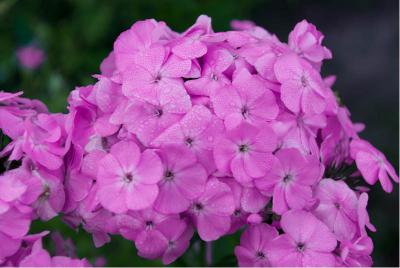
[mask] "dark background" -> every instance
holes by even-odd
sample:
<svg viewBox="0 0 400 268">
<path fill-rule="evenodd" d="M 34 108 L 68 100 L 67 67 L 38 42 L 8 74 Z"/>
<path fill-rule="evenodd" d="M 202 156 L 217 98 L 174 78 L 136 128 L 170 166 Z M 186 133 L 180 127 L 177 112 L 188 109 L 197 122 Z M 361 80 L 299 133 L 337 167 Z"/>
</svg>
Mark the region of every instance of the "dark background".
<svg viewBox="0 0 400 268">
<path fill-rule="evenodd" d="M 338 75 L 334 90 L 338 91 L 343 103 L 349 107 L 353 121 L 365 123 L 367 127 L 361 136 L 371 142 L 384 153 L 398 171 L 399 165 L 399 56 L 398 1 L 366 0 L 340 1 L 336 0 L 293 0 L 271 1 L 265 0 L 245 1 L 190 0 L 126 1 L 90 0 L 50 1 L 40 0 L 32 1 L 0 0 L 0 89 L 10 91 L 23 89 L 28 97 L 38 98 L 45 102 L 53 112 L 65 111 L 67 94 L 76 86 L 94 82 L 90 75 L 99 72 L 98 67 L 101 61 L 111 50 L 115 37 L 137 20 L 152 18 L 166 21 L 173 30 L 182 31 L 191 25 L 199 14 L 206 14 L 212 17 L 214 30 L 219 31 L 228 30 L 230 19 L 250 19 L 275 34 L 283 41 L 287 41 L 287 35 L 298 21 L 305 19 L 315 24 L 326 36 L 324 44 L 332 50 L 334 58 L 323 66 L 323 73 Z M 369 207 L 370 216 L 378 231 L 372 235 L 375 245 L 373 258 L 375 266 L 399 266 L 399 193 L 397 184 L 393 193 L 386 195 L 378 184 L 371 189 Z M 46 224 L 34 223 L 33 231 L 45 229 L 60 229 L 72 237 L 78 248 L 78 255 L 92 260 L 96 256 L 105 255 L 109 266 L 133 266 L 162 265 L 158 262 L 146 261 L 138 258 L 131 243 L 119 238 L 113 238 L 113 242 L 100 249 L 94 250 L 90 236 L 81 231 L 75 232 L 67 228 L 57 218 Z M 20 69 L 15 58 L 15 48 L 34 42 L 47 52 L 47 59 L 40 69 L 31 72 Z M 214 244 L 215 265 L 232 265 L 229 254 L 238 242 L 238 236 L 229 236 Z M 177 265 L 184 265 L 194 257 L 187 254 Z"/>
</svg>

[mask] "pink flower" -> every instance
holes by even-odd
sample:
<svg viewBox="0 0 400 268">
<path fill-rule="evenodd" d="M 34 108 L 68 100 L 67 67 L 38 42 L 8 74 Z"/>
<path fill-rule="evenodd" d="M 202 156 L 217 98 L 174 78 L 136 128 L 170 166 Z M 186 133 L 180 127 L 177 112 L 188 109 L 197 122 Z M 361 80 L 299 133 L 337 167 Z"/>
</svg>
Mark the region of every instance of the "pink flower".
<svg viewBox="0 0 400 268">
<path fill-rule="evenodd" d="M 194 25 L 187 30 L 182 35 L 178 40 L 176 45 L 172 48 L 172 52 L 176 55 L 182 58 L 187 59 L 193 59 L 198 58 L 202 56 L 207 53 L 207 43 L 212 42 L 220 42 L 224 40 L 222 33 L 214 34 L 211 27 L 211 18 L 205 15 L 200 15 L 197 19 Z"/>
<path fill-rule="evenodd" d="M 270 242 L 268 246 L 269 252 L 268 254 L 270 262 L 273 266 L 335 266 L 335 258 L 332 252 L 336 247 L 337 242 L 334 236 L 324 224 L 308 212 L 299 210 L 293 210 L 283 214 L 281 221 L 281 226 L 284 232 L 282 235 Z"/>
<path fill-rule="evenodd" d="M 353 267 L 371 267 L 373 263 L 371 256 L 373 249 L 373 243 L 371 238 L 367 236 L 362 236 L 352 241 L 343 241 L 340 245 L 340 254 L 341 260 L 346 266 Z"/>
<path fill-rule="evenodd" d="M 233 234 L 245 224 L 248 214 L 242 207 L 242 196 L 243 188 L 234 178 L 230 177 L 225 177 L 223 178 L 219 178 L 219 180 L 229 186 L 232 192 L 234 200 L 235 208 L 234 212 L 231 216 L 231 227 L 228 233 Z"/>
<path fill-rule="evenodd" d="M 281 149 L 275 155 L 276 157 L 273 162 L 271 170 L 263 177 L 255 180 L 255 183 L 258 188 L 267 195 L 273 195 L 273 211 L 278 214 L 282 214 L 290 209 L 301 209 L 307 207 L 312 204 L 313 200 L 312 195 L 312 186 L 317 183 L 321 176 L 321 170 L 319 166 L 319 162 L 312 156 L 306 157 L 300 154 L 299 150 L 293 149 Z"/>
<path fill-rule="evenodd" d="M 102 205 L 107 209 L 116 213 L 125 213 L 128 209 L 135 210 L 143 209 L 151 206 L 155 200 L 159 192 L 157 184 L 162 177 L 162 165 L 158 156 L 152 150 L 146 150 L 141 153 L 139 148 L 134 142 L 126 141 L 121 141 L 112 146 L 110 152 L 100 161 L 98 173 L 99 193 L 99 198 Z"/>
<path fill-rule="evenodd" d="M 26 130 L 24 134 L 23 151 L 34 161 L 51 170 L 55 170 L 61 167 L 63 163 L 62 157 L 66 152 L 64 145 L 63 129 L 61 118 L 56 115 L 40 114 L 37 117 L 29 119 L 25 121 L 26 126 Z"/>
<path fill-rule="evenodd" d="M 355 192 L 350 189 L 347 184 L 342 181 L 336 181 L 328 179 L 321 180 L 316 189 L 315 197 L 319 199 L 319 204 L 314 212 L 315 216 L 327 225 L 330 230 L 334 233 L 338 240 L 350 240 L 355 236 L 357 229 L 357 211 L 358 201 Z"/>
<path fill-rule="evenodd" d="M 163 235 L 166 239 L 168 244 L 167 247 L 162 256 L 162 261 L 165 266 L 173 262 L 178 258 L 183 255 L 188 248 L 190 244 L 190 240 L 193 235 L 193 229 L 186 221 L 173 219 L 167 219 L 160 224 L 158 228 Z M 175 226 L 172 229 L 171 226 Z"/>
<path fill-rule="evenodd" d="M 217 116 L 224 120 L 225 125 L 227 129 L 235 128 L 243 122 L 246 122 L 252 125 L 257 126 L 265 122 L 275 119 L 278 113 L 279 109 L 275 101 L 275 97 L 272 93 L 257 76 L 250 74 L 245 68 L 234 76 L 232 83 L 232 87 L 226 87 L 220 90 L 211 98 L 212 100 L 214 110 Z"/>
<path fill-rule="evenodd" d="M 27 190 L 28 187 L 19 179 L 18 172 L 7 172 L 0 176 L 0 213 L 3 213 L 10 209 L 12 202 L 20 199 Z"/>
<path fill-rule="evenodd" d="M 271 125 L 278 137 L 279 148 L 295 148 L 302 152 L 304 155 L 312 153 L 312 143 L 315 143 L 319 129 L 326 126 L 326 116 L 322 114 L 299 114 L 295 115 L 288 112 L 284 112 L 279 115 L 276 120 L 272 121 Z"/>
<path fill-rule="evenodd" d="M 240 125 L 240 126 L 221 135 L 216 143 L 214 151 L 214 157 L 216 165 L 221 172 L 232 172 L 234 178 L 239 182 L 243 184 L 250 184 L 254 178 L 258 178 L 264 176 L 269 168 L 271 168 L 272 152 L 276 147 L 276 136 L 272 129 L 267 125 L 261 126 L 258 128 L 257 128 L 246 123 Z"/>
<path fill-rule="evenodd" d="M 88 264 L 86 260 L 71 259 L 75 254 L 70 240 L 55 238 L 57 256 L 53 257 L 43 248 L 41 239 L 47 232 L 34 235 L 26 235 L 33 220 L 50 220 L 58 215 L 73 229 L 81 228 L 91 234 L 95 248 L 111 242 L 111 236 L 120 236 L 135 243 L 138 256 L 149 259 L 160 259 L 165 265 L 172 264 L 190 247 L 191 238 L 196 231 L 206 243 L 206 264 L 214 264 L 210 241 L 244 230 L 235 252 L 240 266 L 371 266 L 373 245 L 367 231 L 377 231 L 370 221 L 367 208 L 368 188 L 358 184 L 361 174 L 370 185 L 380 181 L 385 191 L 392 191 L 391 178 L 398 183 L 398 175 L 382 153 L 357 136 L 364 126 L 351 121 L 349 111 L 339 101 L 332 89 L 335 77 L 329 76 L 323 79 L 320 74 L 323 60 L 333 56 L 322 44 L 323 34 L 305 20 L 297 24 L 289 36 L 288 44 L 280 41 L 275 35 L 249 21 L 232 21 L 233 31 L 213 32 L 210 17 L 203 15 L 183 33 L 174 32 L 164 23 L 152 19 L 138 22 L 118 37 L 113 49 L 100 65 L 101 74 L 94 75 L 96 83 L 75 88 L 68 97 L 68 114 L 51 114 L 42 102 L 21 97 L 22 92 L 12 93 L 0 92 L 0 134 L 1 142 L 0 161 L 6 169 L 0 176 L 0 264 L 4 266 L 83 266 Z M 30 57 L 24 68 L 37 68 Z M 199 243 L 195 242 L 192 249 L 197 252 Z M 21 49 L 16 56 L 29 53 Z M 359 170 L 353 171 L 354 161 Z"/>
<path fill-rule="evenodd" d="M 36 213 L 42 220 L 46 221 L 51 219 L 55 217 L 63 209 L 65 202 L 65 193 L 63 185 L 61 179 L 55 174 L 48 171 L 44 169 L 35 169 L 31 171 L 31 176 L 35 177 L 35 180 L 39 181 L 41 185 L 41 189 L 40 194 L 35 202 L 32 206 L 36 211 Z"/>
<path fill-rule="evenodd" d="M 355 161 L 357 166 L 366 182 L 371 185 L 375 184 L 379 180 L 383 189 L 387 192 L 391 192 L 393 188 L 390 178 L 392 178 L 394 182 L 399 182 L 399 178 L 396 172 L 392 166 L 387 160 L 385 156 L 379 151 L 366 141 L 359 139 L 354 139 L 350 145 L 350 152 L 351 156 Z"/>
<path fill-rule="evenodd" d="M 41 65 L 45 58 L 45 52 L 41 49 L 35 46 L 30 45 L 30 46 L 21 47 L 16 51 L 16 55 L 20 65 L 25 68 L 28 69 L 32 70 L 36 69 Z"/>
<path fill-rule="evenodd" d="M 313 24 L 309 23 L 305 20 L 304 20 L 296 24 L 296 25 L 292 32 L 290 32 L 289 37 L 288 43 L 291 49 L 292 49 L 301 56 L 310 61 L 314 63 L 320 64 L 324 59 L 332 59 L 332 54 L 330 50 L 324 46 L 321 45 L 324 38 L 324 35 L 316 29 L 316 28 Z"/>
<path fill-rule="evenodd" d="M 217 92 L 221 88 L 230 84 L 230 80 L 226 76 L 224 73 L 231 65 L 233 62 L 233 58 L 231 54 L 227 50 L 223 49 L 213 49 L 206 57 L 201 72 L 201 76 L 197 79 L 189 80 L 185 82 L 185 86 L 190 94 L 200 96 L 211 96 Z"/>
<path fill-rule="evenodd" d="M 155 104 L 158 95 L 166 100 L 174 97 L 169 96 L 172 87 L 176 91 L 182 91 L 181 96 L 186 92 L 181 77 L 188 73 L 191 67 L 191 63 L 190 60 L 183 60 L 172 54 L 169 54 L 167 49 L 162 46 L 154 46 L 144 50 L 135 55 L 135 63 L 123 72 L 123 76 L 122 91 L 125 96 L 135 98 Z M 190 99 L 186 95 L 186 102 L 190 104 Z"/>
<path fill-rule="evenodd" d="M 230 217 L 235 209 L 234 201 L 232 193 L 229 187 L 215 178 L 210 178 L 207 183 L 205 190 L 200 197 L 193 201 L 190 211 L 195 225 L 198 231 L 200 238 L 205 241 L 212 241 L 217 239 L 229 231 L 230 227 Z"/>
<path fill-rule="evenodd" d="M 261 223 L 262 224 L 251 225 L 245 230 L 241 236 L 240 241 L 240 245 L 235 247 L 235 254 L 238 260 L 239 266 L 244 267 L 262 267 L 271 266 L 268 255 L 269 251 L 268 246 L 270 242 L 278 236 L 278 231 L 273 227 L 267 224 Z"/>
<path fill-rule="evenodd" d="M 21 211 L 17 208 L 10 208 L 5 212 L 0 214 L 0 264 L 4 259 L 4 258 L 12 255 L 17 252 L 20 246 L 22 237 L 26 235 L 29 229 L 31 218 L 30 213 L 25 212 Z"/>
<path fill-rule="evenodd" d="M 168 29 L 164 22 L 158 22 L 153 19 L 147 19 L 149 20 L 139 21 L 133 24 L 131 28 L 121 33 L 115 42 L 114 45 L 115 62 L 116 66 L 119 71 L 123 71 L 127 68 L 131 66 L 135 61 L 135 55 L 139 52 L 150 47 L 154 44 L 157 43 L 166 37 Z"/>
<path fill-rule="evenodd" d="M 216 168 L 212 157 L 215 139 L 217 135 L 221 133 L 223 129 L 223 124 L 219 119 L 212 115 L 209 109 L 202 105 L 195 105 L 181 120 L 164 131 L 151 143 L 152 146 L 159 147 L 167 145 L 174 145 L 187 147 L 195 153 L 200 164 L 210 173 L 214 172 Z"/>
<path fill-rule="evenodd" d="M 117 216 L 117 225 L 121 234 L 127 239 L 135 241 L 135 245 L 139 251 L 139 255 L 146 258 L 153 259 L 161 257 L 168 249 L 169 241 L 176 241 L 182 233 L 178 233 L 183 230 L 180 228 L 180 220 L 178 216 L 173 214 L 169 216 L 158 212 L 152 209 L 147 209 L 135 212 L 131 212 Z M 167 238 L 162 232 L 166 228 L 162 225 L 164 221 L 170 226 L 174 226 L 179 227 L 174 231 L 177 231 L 177 236 L 171 233 L 167 234 Z"/>
<path fill-rule="evenodd" d="M 182 212 L 188 209 L 192 200 L 199 197 L 204 191 L 207 178 L 207 171 L 197 162 L 196 155 L 186 147 L 167 146 L 169 147 L 163 147 L 159 152 L 164 168 L 163 177 L 159 184 L 159 194 L 154 204 L 155 209 L 163 213 L 169 214 Z"/>
<path fill-rule="evenodd" d="M 298 113 L 302 111 L 307 114 L 314 113 L 318 114 L 323 112 L 326 106 L 325 99 L 325 94 L 326 96 L 324 85 L 320 75 L 310 64 L 296 55 L 291 53 L 279 57 L 274 66 L 274 71 L 277 79 L 281 84 L 281 99 L 287 108 L 294 113 Z"/>
<path fill-rule="evenodd" d="M 276 82 L 276 77 L 274 71 L 274 66 L 277 60 L 281 55 L 290 51 L 286 44 L 280 42 L 278 38 L 274 35 L 269 34 L 265 31 L 261 31 L 262 35 L 254 37 L 262 39 L 261 41 L 254 43 L 245 42 L 245 43 L 240 49 L 240 54 L 249 64 L 254 66 L 260 76 L 264 78 L 273 82 Z M 252 35 L 254 35 L 254 31 Z"/>
<path fill-rule="evenodd" d="M 145 145 L 149 145 L 153 140 L 155 138 L 167 128 L 181 119 L 191 108 L 191 103 L 189 97 L 186 92 L 175 88 L 171 88 L 167 91 L 161 91 L 152 102 L 133 100 L 131 101 L 127 100 L 119 105 L 111 117 L 111 122 L 117 124 L 123 123 L 129 131 L 137 135 L 138 139 Z"/>
</svg>

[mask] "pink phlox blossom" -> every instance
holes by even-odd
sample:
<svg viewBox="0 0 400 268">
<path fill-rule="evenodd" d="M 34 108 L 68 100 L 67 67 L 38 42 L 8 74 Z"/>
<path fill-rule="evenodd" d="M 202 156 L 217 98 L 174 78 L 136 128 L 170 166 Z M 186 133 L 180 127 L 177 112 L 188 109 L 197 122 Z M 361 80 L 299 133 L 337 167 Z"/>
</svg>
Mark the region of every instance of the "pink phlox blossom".
<svg viewBox="0 0 400 268">
<path fill-rule="evenodd" d="M 301 22 L 297 23 L 294 29 L 290 32 L 288 42 L 289 47 L 297 53 L 312 63 L 316 64 L 319 67 L 324 59 L 332 59 L 332 54 L 330 50 L 324 46 L 322 46 L 322 42 L 324 38 L 323 34 L 317 30 L 317 28 L 306 20 L 302 20 Z"/>
<path fill-rule="evenodd" d="M 163 163 L 163 177 L 159 183 L 159 194 L 153 206 L 159 211 L 167 214 L 183 212 L 189 208 L 191 201 L 199 197 L 203 192 L 205 188 L 207 177 L 207 172 L 203 166 L 198 163 L 196 156 L 192 150 L 182 146 L 167 146 L 160 149 L 158 153 Z"/>
<path fill-rule="evenodd" d="M 281 222 L 281 226 L 284 232 L 285 233 L 271 241 L 268 246 L 270 263 L 274 266 L 335 266 L 335 258 L 332 251 L 336 248 L 337 242 L 334 235 L 325 225 L 309 212 L 301 210 L 291 210 L 282 215 Z"/>
<path fill-rule="evenodd" d="M 109 153 L 100 160 L 97 181 L 99 184 L 99 199 L 102 205 L 107 209 L 115 213 L 123 213 L 129 210 L 138 210 L 150 207 L 154 202 L 157 197 L 159 190 L 157 184 L 162 178 L 162 164 L 160 159 L 155 152 L 149 149 L 141 152 L 136 143 L 129 141 L 120 141 L 112 146 Z"/>
<path fill-rule="evenodd" d="M 395 170 L 391 164 L 387 160 L 385 156 L 378 150 L 365 140 L 359 139 L 353 139 L 350 144 L 350 156 L 354 159 L 357 166 L 366 182 L 371 185 L 375 184 L 379 180 L 384 191 L 387 192 L 391 192 L 393 188 L 390 178 L 395 182 L 399 182 L 399 178 Z"/>
<path fill-rule="evenodd" d="M 236 127 L 243 122 L 246 122 L 252 125 L 257 126 L 264 122 L 274 120 L 278 114 L 279 109 L 276 103 L 274 94 L 270 90 L 266 88 L 262 80 L 256 76 L 250 74 L 245 68 L 234 77 L 231 87 L 226 87 L 220 90 L 211 98 L 212 100 L 214 110 L 217 116 L 224 120 L 225 126 L 228 130 Z"/>
<path fill-rule="evenodd" d="M 223 131 L 224 127 L 222 121 L 215 116 L 213 116 L 209 109 L 202 105 L 195 105 L 181 120 L 170 127 L 160 134 L 150 145 L 157 147 L 169 145 L 185 146 L 194 151 L 200 164 L 210 173 L 214 172 L 216 168 L 213 157 L 214 144 L 217 136 Z"/>
<path fill-rule="evenodd" d="M 240 238 L 240 245 L 235 247 L 235 254 L 238 259 L 239 266 L 244 267 L 254 266 L 255 267 L 266 267 L 271 265 L 269 258 L 269 251 L 268 246 L 270 242 L 274 239 L 278 237 L 278 231 L 273 227 L 269 225 L 264 223 L 259 224 L 251 225 L 244 231 Z"/>
<path fill-rule="evenodd" d="M 226 234 L 230 230 L 231 222 L 231 216 L 234 212 L 235 206 L 233 195 L 229 186 L 215 178 L 210 178 L 207 182 L 205 190 L 200 197 L 193 201 L 190 209 L 190 213 L 199 235 L 202 240 L 207 241 L 213 241 Z"/>
<path fill-rule="evenodd" d="M 318 198 L 319 202 L 318 206 L 313 213 L 319 219 L 327 225 L 329 229 L 333 232 L 338 240 L 349 240 L 353 238 L 357 231 L 357 219 L 358 221 L 357 212 L 358 200 L 354 191 L 350 189 L 346 183 L 342 181 L 337 181 L 330 179 L 322 179 L 316 188 L 315 196 Z"/>
<path fill-rule="evenodd" d="M 303 156 L 297 149 L 282 149 L 277 152 L 276 153 L 271 165 L 272 167 L 264 177 L 256 179 L 255 182 L 256 186 L 265 194 L 273 197 L 272 208 L 274 212 L 281 215 L 290 209 L 300 209 L 310 207 L 314 202 L 312 191 L 312 186 L 318 182 L 322 175 L 318 160 L 311 156 Z"/>
<path fill-rule="evenodd" d="M 296 55 L 291 53 L 287 53 L 278 58 L 274 66 L 274 72 L 278 81 L 281 83 L 281 99 L 287 108 L 291 111 L 297 114 L 301 111 L 307 114 L 319 114 L 325 111 L 326 105 L 326 89 L 320 74 L 307 62 Z"/>
<path fill-rule="evenodd" d="M 265 175 L 268 170 L 272 167 L 272 162 L 273 158 L 272 153 L 276 148 L 277 144 L 276 140 L 276 136 L 273 130 L 265 123 L 257 128 L 244 122 L 243 124 L 221 135 L 216 143 L 214 151 L 214 160 L 220 172 L 232 173 L 235 179 L 242 184 L 251 186 L 252 182 L 254 178 L 259 178 Z"/>
</svg>

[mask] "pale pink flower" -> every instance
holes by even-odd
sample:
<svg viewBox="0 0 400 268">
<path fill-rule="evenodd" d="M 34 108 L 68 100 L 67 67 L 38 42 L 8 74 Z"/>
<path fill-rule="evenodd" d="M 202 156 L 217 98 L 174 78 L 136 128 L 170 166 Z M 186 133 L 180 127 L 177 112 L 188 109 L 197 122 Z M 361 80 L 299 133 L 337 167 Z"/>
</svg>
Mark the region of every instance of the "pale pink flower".
<svg viewBox="0 0 400 268">
<path fill-rule="evenodd" d="M 202 56 L 207 53 L 208 43 L 216 42 L 220 42 L 224 40 L 224 36 L 223 33 L 214 33 L 211 27 L 211 18 L 205 15 L 200 15 L 197 19 L 194 25 L 187 30 L 178 38 L 177 43 L 173 46 L 172 51 L 175 55 L 185 59 L 193 59 L 198 58 Z"/>
<path fill-rule="evenodd" d="M 265 194 L 273 197 L 273 211 L 278 214 L 282 214 L 290 209 L 301 209 L 309 206 L 313 203 L 312 187 L 321 177 L 321 171 L 318 160 L 311 156 L 303 156 L 297 149 L 281 149 L 275 155 L 276 157 L 271 165 L 272 167 L 270 171 L 263 177 L 255 180 L 256 186 Z"/>
<path fill-rule="evenodd" d="M 173 262 L 178 258 L 183 255 L 188 248 L 190 244 L 190 240 L 193 235 L 193 227 L 186 222 L 186 221 L 174 219 L 167 219 L 161 223 L 158 227 L 160 231 L 164 236 L 168 243 L 167 247 L 162 256 L 162 261 L 165 266 Z"/>
<path fill-rule="evenodd" d="M 159 193 L 154 205 L 155 209 L 163 213 L 171 214 L 172 213 L 179 213 L 188 209 L 192 200 L 200 196 L 204 191 L 207 178 L 207 172 L 197 161 L 196 155 L 192 151 L 185 147 L 167 146 L 158 151 L 164 167 L 163 170 L 163 177 L 159 184 Z"/>
<path fill-rule="evenodd" d="M 279 109 L 276 103 L 274 94 L 267 88 L 261 79 L 254 75 L 252 75 L 245 69 L 244 69 L 236 74 L 232 82 L 232 87 L 226 87 L 216 92 L 214 96 L 211 97 L 214 110 L 217 116 L 224 120 L 225 125 L 227 129 L 235 128 L 243 122 L 246 122 L 252 125 L 257 126 L 265 122 L 275 119 L 278 113 Z"/>
<path fill-rule="evenodd" d="M 263 177 L 271 166 L 272 157 L 272 153 L 276 148 L 276 136 L 272 129 L 266 124 L 257 128 L 244 122 L 240 126 L 221 135 L 216 143 L 214 151 L 214 159 L 219 171 L 227 173 L 231 172 L 236 180 L 243 184 L 250 184 L 254 178 Z"/>
<path fill-rule="evenodd" d="M 292 210 L 282 215 L 281 224 L 284 233 L 272 241 L 268 246 L 269 251 L 268 254 L 269 259 L 272 266 L 335 266 L 335 258 L 332 252 L 336 247 L 337 242 L 334 236 L 327 227 L 310 213 L 302 210 Z"/>
<path fill-rule="evenodd" d="M 201 72 L 201 76 L 199 78 L 186 81 L 185 86 L 190 94 L 198 96 L 211 96 L 220 90 L 221 88 L 230 84 L 230 80 L 226 76 L 224 73 L 231 65 L 233 62 L 233 58 L 229 52 L 224 49 L 219 48 L 215 49 L 212 49 L 205 57 Z"/>
<path fill-rule="evenodd" d="M 330 50 L 324 46 L 322 46 L 322 42 L 324 38 L 323 34 L 317 30 L 315 26 L 306 20 L 302 20 L 301 22 L 297 23 L 295 27 L 289 35 L 288 43 L 291 49 L 292 49 L 301 56 L 310 61 L 314 63 L 319 64 L 325 59 L 332 59 L 332 54 Z"/>
<path fill-rule="evenodd" d="M 234 201 L 232 192 L 228 185 L 221 182 L 215 178 L 210 178 L 207 183 L 205 190 L 200 197 L 193 201 L 190 211 L 193 220 L 201 239 L 205 241 L 212 241 L 217 239 L 229 231 L 231 222 L 230 217 L 235 209 Z"/>
<path fill-rule="evenodd" d="M 318 206 L 313 213 L 318 218 L 327 225 L 330 230 L 334 233 L 338 240 L 350 240 L 355 236 L 357 229 L 357 210 L 358 202 L 357 197 L 354 191 L 350 189 L 348 185 L 342 181 L 335 181 L 331 179 L 322 179 L 316 188 L 315 196 L 319 201 Z"/>
<path fill-rule="evenodd" d="M 162 177 L 162 165 L 158 156 L 151 150 L 140 151 L 139 147 L 133 142 L 125 141 L 121 141 L 111 147 L 110 153 L 103 157 L 99 164 L 98 176 L 99 190 L 99 198 L 102 205 L 107 209 L 116 213 L 122 213 L 127 211 L 128 209 L 135 210 L 143 209 L 151 206 L 157 197 L 159 191 L 157 184 Z"/>
<path fill-rule="evenodd" d="M 153 140 L 155 138 L 167 128 L 181 119 L 191 108 L 191 102 L 189 97 L 186 92 L 176 88 L 172 88 L 166 92 L 162 90 L 152 102 L 136 100 L 126 100 L 120 104 L 111 117 L 111 122 L 117 124 L 123 124 L 126 126 L 127 130 L 135 134 L 144 145 L 149 145 Z"/>
<path fill-rule="evenodd" d="M 318 114 L 323 112 L 326 106 L 325 97 L 326 95 L 325 86 L 319 73 L 307 62 L 296 55 L 291 53 L 288 53 L 278 58 L 274 66 L 274 71 L 277 79 L 281 84 L 281 98 L 286 107 L 291 111 L 295 113 L 302 111 L 307 114 L 314 113 Z"/>
<path fill-rule="evenodd" d="M 189 72 L 191 65 L 190 60 L 184 60 L 172 54 L 169 54 L 167 49 L 162 46 L 154 46 L 138 53 L 135 58 L 135 64 L 134 64 L 123 72 L 122 92 L 128 97 L 134 97 L 151 103 L 157 100 L 157 96 L 161 95 L 165 98 L 171 98 L 168 94 L 172 88 L 178 91 L 186 92 L 183 84 L 182 77 Z"/>
<path fill-rule="evenodd" d="M 149 19 L 147 20 L 139 21 L 133 24 L 131 28 L 121 33 L 117 39 L 114 44 L 115 65 L 119 71 L 123 71 L 134 63 L 136 54 L 141 51 L 148 48 L 164 39 L 168 36 L 168 28 L 164 22 L 158 22 L 153 19 Z"/>
<path fill-rule="evenodd" d="M 393 188 L 390 178 L 392 178 L 394 182 L 399 182 L 399 178 L 395 170 L 391 164 L 387 160 L 385 156 L 378 150 L 365 140 L 359 139 L 354 139 L 350 145 L 350 153 L 362 175 L 366 182 L 371 185 L 375 184 L 379 180 L 383 189 L 387 192 L 391 192 Z"/>
<path fill-rule="evenodd" d="M 214 144 L 217 135 L 218 135 L 224 130 L 223 123 L 219 119 L 212 115 L 209 109 L 202 105 L 195 105 L 181 120 L 164 131 L 151 143 L 152 146 L 159 147 L 167 145 L 174 145 L 187 147 L 195 153 L 200 164 L 210 173 L 214 172 L 216 169 L 213 157 L 213 152 Z"/>
<path fill-rule="evenodd" d="M 240 238 L 240 245 L 235 247 L 235 254 L 238 260 L 239 266 L 244 267 L 264 267 L 271 266 L 269 259 L 269 251 L 268 246 L 270 242 L 278 236 L 278 231 L 273 227 L 267 224 L 262 223 L 249 226 L 243 233 Z"/>
</svg>

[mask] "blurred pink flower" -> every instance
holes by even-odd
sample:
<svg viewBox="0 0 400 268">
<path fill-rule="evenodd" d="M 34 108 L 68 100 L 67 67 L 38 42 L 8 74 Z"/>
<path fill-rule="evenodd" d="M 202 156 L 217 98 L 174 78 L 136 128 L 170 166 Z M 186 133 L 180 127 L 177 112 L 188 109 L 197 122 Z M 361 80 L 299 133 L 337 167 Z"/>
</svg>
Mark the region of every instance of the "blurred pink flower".
<svg viewBox="0 0 400 268">
<path fill-rule="evenodd" d="M 31 45 L 29 46 L 22 47 L 17 49 L 16 54 L 18 60 L 20 65 L 24 68 L 33 70 L 38 68 L 43 62 L 46 56 L 44 51 L 36 46 Z"/>
</svg>

